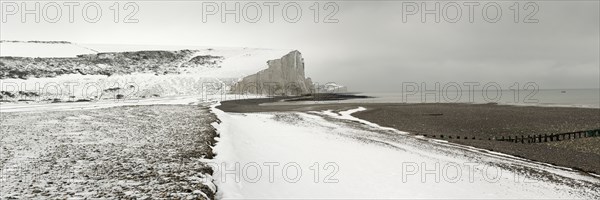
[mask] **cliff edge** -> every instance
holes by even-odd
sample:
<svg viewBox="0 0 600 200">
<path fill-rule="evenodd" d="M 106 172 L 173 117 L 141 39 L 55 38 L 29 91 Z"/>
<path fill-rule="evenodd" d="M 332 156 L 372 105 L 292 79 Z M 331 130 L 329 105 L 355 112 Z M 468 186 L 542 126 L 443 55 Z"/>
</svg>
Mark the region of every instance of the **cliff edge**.
<svg viewBox="0 0 600 200">
<path fill-rule="evenodd" d="M 232 93 L 243 94 L 259 94 L 272 96 L 289 95 L 298 95 L 310 93 L 312 92 L 312 83 L 311 79 L 305 77 L 304 66 L 304 60 L 300 52 L 296 50 L 294 50 L 279 59 L 276 59 L 267 61 L 268 68 L 251 75 L 245 77 L 236 83 L 232 89 Z"/>
</svg>

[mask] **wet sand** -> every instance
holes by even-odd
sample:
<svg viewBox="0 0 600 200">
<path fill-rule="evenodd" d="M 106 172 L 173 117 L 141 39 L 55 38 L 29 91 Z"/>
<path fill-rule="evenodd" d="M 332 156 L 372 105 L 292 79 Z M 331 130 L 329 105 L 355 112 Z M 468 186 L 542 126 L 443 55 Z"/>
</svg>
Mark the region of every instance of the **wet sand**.
<svg viewBox="0 0 600 200">
<path fill-rule="evenodd" d="M 600 109 L 588 108 L 552 107 L 516 106 L 488 104 L 414 104 L 392 103 L 321 103 L 290 105 L 269 104 L 285 98 L 273 98 L 271 99 L 260 99 L 225 101 L 218 108 L 227 112 L 270 112 L 293 111 L 345 110 L 362 106 L 368 110 L 353 114 L 353 116 L 376 123 L 382 126 L 391 127 L 414 134 L 425 135 L 429 137 L 445 135 L 444 139 L 453 142 L 509 154 L 533 160 L 576 169 L 587 172 L 600 174 L 600 152 L 599 147 L 600 137 L 577 139 L 553 142 L 526 144 L 487 140 L 493 138 L 534 134 L 552 134 L 595 129 L 600 128 Z M 462 139 L 456 139 L 458 135 Z"/>
</svg>

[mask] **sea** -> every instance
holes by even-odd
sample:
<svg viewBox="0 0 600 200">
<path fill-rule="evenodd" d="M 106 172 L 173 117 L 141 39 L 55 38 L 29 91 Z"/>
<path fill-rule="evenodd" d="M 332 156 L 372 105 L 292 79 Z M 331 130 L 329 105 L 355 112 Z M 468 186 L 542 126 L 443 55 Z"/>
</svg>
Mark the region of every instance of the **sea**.
<svg viewBox="0 0 600 200">
<path fill-rule="evenodd" d="M 353 99 L 338 101 L 341 103 L 465 103 L 484 104 L 488 103 L 510 105 L 535 106 L 568 107 L 600 108 L 600 89 L 541 89 L 539 90 L 524 91 L 506 90 L 493 90 L 483 91 L 479 90 L 471 91 L 449 91 L 439 92 L 417 93 L 387 92 L 379 93 L 361 92 L 353 94 L 369 96 L 374 98 Z"/>
</svg>

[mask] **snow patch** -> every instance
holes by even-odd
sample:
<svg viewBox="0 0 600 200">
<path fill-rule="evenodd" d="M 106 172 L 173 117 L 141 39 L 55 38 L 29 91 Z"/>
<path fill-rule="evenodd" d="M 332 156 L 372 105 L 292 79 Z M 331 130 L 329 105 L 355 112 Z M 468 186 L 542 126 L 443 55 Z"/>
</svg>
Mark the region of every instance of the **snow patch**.
<svg viewBox="0 0 600 200">
<path fill-rule="evenodd" d="M 367 125 L 374 128 L 387 131 L 391 131 L 400 134 L 408 134 L 407 132 L 399 131 L 396 129 L 388 127 L 384 127 L 372 122 L 358 118 L 352 116 L 352 114 L 358 112 L 367 110 L 366 108 L 362 107 L 357 107 L 359 108 L 351 109 L 346 111 L 342 111 L 337 114 L 331 111 L 332 110 L 328 110 L 321 112 L 313 112 L 316 113 L 321 113 L 328 116 L 339 119 L 354 121 Z"/>
</svg>

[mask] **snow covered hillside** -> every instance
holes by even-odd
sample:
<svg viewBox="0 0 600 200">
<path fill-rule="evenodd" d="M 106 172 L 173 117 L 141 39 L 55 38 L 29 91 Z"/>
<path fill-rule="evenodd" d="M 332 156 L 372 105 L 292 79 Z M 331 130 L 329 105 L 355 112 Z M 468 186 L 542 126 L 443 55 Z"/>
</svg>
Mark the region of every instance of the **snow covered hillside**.
<svg viewBox="0 0 600 200">
<path fill-rule="evenodd" d="M 246 48 L 193 47 L 117 45 L 92 45 L 68 43 L 10 42 L 3 41 L 0 57 L 0 66 L 4 75 L 0 82 L 2 86 L 0 97 L 3 101 L 87 101 L 110 98 L 141 98 L 178 95 L 191 95 L 225 93 L 229 90 L 228 86 L 245 76 L 255 73 L 268 67 L 266 61 L 279 58 L 292 50 L 281 50 Z"/>
</svg>

